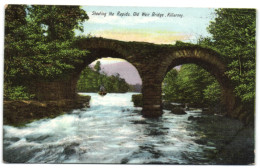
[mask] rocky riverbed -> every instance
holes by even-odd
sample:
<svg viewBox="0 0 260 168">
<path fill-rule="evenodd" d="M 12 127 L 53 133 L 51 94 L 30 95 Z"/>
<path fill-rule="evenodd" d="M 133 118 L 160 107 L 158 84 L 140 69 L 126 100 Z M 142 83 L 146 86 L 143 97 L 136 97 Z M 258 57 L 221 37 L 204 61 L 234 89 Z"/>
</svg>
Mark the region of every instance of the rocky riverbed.
<svg viewBox="0 0 260 168">
<path fill-rule="evenodd" d="M 211 163 L 214 164 L 233 165 L 237 165 L 254 164 L 254 159 L 255 139 L 254 122 L 245 122 L 225 116 L 223 109 L 206 109 L 202 108 L 201 111 L 201 115 L 196 117 L 191 115 L 188 117 L 188 121 L 190 121 L 194 126 L 193 128 L 196 136 L 200 136 L 201 138 L 194 141 L 198 144 L 205 145 L 209 145 L 213 144 L 216 145 L 216 150 L 208 156 L 212 159 Z M 188 107 L 184 104 L 168 102 L 169 101 L 163 101 L 162 108 L 176 115 L 188 115 L 186 111 L 192 110 L 193 108 Z M 134 102 L 135 106 L 141 106 L 141 94 L 137 95 L 133 95 L 132 101 Z"/>
<path fill-rule="evenodd" d="M 211 157 L 212 159 L 211 164 L 232 165 L 237 165 L 254 164 L 254 158 L 255 156 L 254 152 L 255 146 L 254 125 L 253 123 L 246 125 L 238 120 L 219 115 L 202 114 L 200 117 L 195 117 L 191 116 L 187 119 L 194 124 L 194 128 L 198 134 L 204 135 L 200 139 L 196 140 L 196 143 L 201 144 L 216 144 L 216 151 L 212 153 Z"/>
</svg>

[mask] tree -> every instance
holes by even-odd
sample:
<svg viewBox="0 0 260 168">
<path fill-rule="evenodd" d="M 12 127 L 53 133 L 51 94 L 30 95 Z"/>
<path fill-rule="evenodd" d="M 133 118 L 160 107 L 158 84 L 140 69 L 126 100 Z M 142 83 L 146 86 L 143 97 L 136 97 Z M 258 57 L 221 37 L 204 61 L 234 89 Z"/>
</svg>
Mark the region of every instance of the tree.
<svg viewBox="0 0 260 168">
<path fill-rule="evenodd" d="M 25 30 L 23 29 L 27 27 L 26 14 L 26 10 L 25 12 L 26 6 L 24 5 L 9 5 L 6 7 L 5 14 L 5 34 L 4 57 L 4 98 L 7 99 L 28 99 L 32 97 L 33 95 L 23 93 L 26 92 L 26 88 L 22 86 L 14 87 L 23 82 L 20 75 L 24 72 L 22 72 L 21 64 L 22 64 L 18 58 L 20 58 L 21 53 L 20 51 L 22 47 L 20 47 L 22 44 L 27 35 Z"/>
<path fill-rule="evenodd" d="M 220 102 L 220 87 L 215 78 L 208 72 L 202 68 L 194 64 L 183 64 L 179 72 L 175 68 L 168 72 L 163 82 L 163 87 L 164 99 L 180 103 L 188 103 L 193 106 L 202 107 L 208 106 L 212 106 Z M 214 87 L 215 91 L 209 90 Z"/>
<path fill-rule="evenodd" d="M 73 71 L 78 64 L 82 63 L 82 57 L 86 56 L 88 52 L 77 49 L 77 48 L 74 44 L 75 39 L 73 30 L 77 28 L 83 31 L 82 26 L 83 21 L 88 19 L 87 14 L 78 6 L 68 7 L 70 6 L 42 6 L 8 5 L 6 9 L 5 28 L 5 69 L 4 82 L 5 90 L 12 90 L 12 87 L 24 87 L 32 81 L 36 79 L 47 80 L 52 80 L 58 78 L 60 78 Z M 5 94 L 5 99 L 9 96 Z M 66 17 L 69 13 L 70 17 Z"/>
<path fill-rule="evenodd" d="M 255 55 L 256 50 L 255 46 L 256 26 L 256 9 L 217 9 L 216 12 L 217 17 L 209 24 L 208 30 L 212 35 L 212 37 L 206 37 L 198 40 L 198 44 L 205 47 L 214 49 L 222 55 L 222 59 L 227 65 L 227 70 L 226 75 L 230 78 L 235 90 L 236 95 L 241 98 L 243 104 L 248 111 L 254 109 L 255 95 Z M 168 86 L 163 90 L 170 93 L 167 89 L 175 92 L 169 94 L 169 97 L 177 101 L 184 102 L 188 102 L 197 101 L 197 103 L 202 102 L 202 100 L 209 105 L 213 105 L 219 102 L 220 92 L 219 84 L 209 76 L 200 70 L 194 67 L 183 65 L 175 80 L 171 83 L 178 86 L 171 88 Z M 166 80 L 172 80 L 166 76 Z M 209 80 L 207 81 L 201 81 L 203 80 Z M 176 96 L 180 94 L 180 97 Z"/>
<path fill-rule="evenodd" d="M 100 72 L 101 68 L 101 65 L 100 61 L 97 61 L 94 67 L 94 68 L 96 72 Z"/>
<path fill-rule="evenodd" d="M 103 73 L 101 74 L 94 69 L 94 70 L 88 67 L 86 67 L 82 72 L 79 79 L 77 83 L 77 90 L 81 92 L 98 92 L 101 84 L 104 86 L 107 92 L 122 93 L 123 93 L 127 92 L 130 88 L 130 87 L 126 82 L 125 80 L 121 78 L 119 74 L 109 76 Z"/>
<path fill-rule="evenodd" d="M 173 99 L 173 95 L 177 94 L 178 87 L 179 87 L 177 83 L 177 79 L 178 71 L 175 69 L 173 69 L 169 71 L 165 77 L 163 82 L 162 89 L 162 90 L 164 94 L 164 99 L 174 101 L 178 101 L 175 99 L 176 100 L 171 100 Z"/>
<path fill-rule="evenodd" d="M 213 107 L 219 104 L 220 103 L 221 93 L 220 86 L 219 84 L 216 80 L 214 81 L 210 84 L 206 86 L 206 87 L 203 91 L 203 97 L 205 102 L 208 106 Z"/>
<path fill-rule="evenodd" d="M 16 57 L 19 53 L 17 49 L 13 43 L 14 43 L 25 36 L 25 34 L 21 29 L 17 29 L 17 27 L 22 27 L 26 25 L 26 21 L 25 16 L 26 18 L 25 6 L 23 5 L 8 5 L 6 9 L 5 18 L 5 48 L 4 53 L 5 57 L 4 68 L 4 81 L 8 82 L 10 76 L 15 76 L 15 71 L 12 71 L 12 66 L 15 66 L 14 61 L 15 55 Z"/>
<path fill-rule="evenodd" d="M 234 85 L 236 95 L 241 98 L 243 104 L 251 109 L 255 108 L 254 107 L 255 95 L 255 70 L 256 66 L 255 62 L 256 48 L 255 44 L 256 30 L 256 9 L 217 9 L 216 12 L 217 17 L 214 21 L 209 24 L 208 31 L 212 34 L 212 38 L 200 40 L 201 44 L 214 49 L 218 51 L 223 55 L 223 59 L 228 65 L 228 69 L 227 74 L 230 78 Z"/>
<path fill-rule="evenodd" d="M 47 39 L 50 41 L 57 40 L 65 40 L 72 39 L 74 36 L 74 29 L 78 29 L 83 32 L 83 23 L 84 21 L 89 19 L 89 18 L 85 11 L 78 6 L 61 6 L 51 5 L 53 6 L 47 5 L 32 5 L 32 6 L 28 8 L 28 9 L 30 13 L 30 18 L 39 26 L 44 26 L 46 35 L 47 35 Z"/>
</svg>

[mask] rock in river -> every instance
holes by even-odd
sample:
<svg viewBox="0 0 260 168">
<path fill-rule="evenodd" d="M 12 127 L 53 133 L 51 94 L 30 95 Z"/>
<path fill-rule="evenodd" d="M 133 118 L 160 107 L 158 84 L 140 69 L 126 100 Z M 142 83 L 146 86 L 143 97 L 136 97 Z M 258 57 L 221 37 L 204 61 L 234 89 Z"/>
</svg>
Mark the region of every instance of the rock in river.
<svg viewBox="0 0 260 168">
<path fill-rule="evenodd" d="M 187 114 L 184 110 L 183 108 L 175 108 L 171 110 L 171 113 L 179 115 Z"/>
</svg>

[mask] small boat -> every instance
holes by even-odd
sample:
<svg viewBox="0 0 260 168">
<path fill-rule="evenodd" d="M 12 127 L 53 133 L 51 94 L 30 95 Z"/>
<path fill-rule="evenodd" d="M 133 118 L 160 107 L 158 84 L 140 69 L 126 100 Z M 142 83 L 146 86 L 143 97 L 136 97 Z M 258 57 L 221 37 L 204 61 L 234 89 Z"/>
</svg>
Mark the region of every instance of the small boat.
<svg viewBox="0 0 260 168">
<path fill-rule="evenodd" d="M 105 96 L 107 93 L 108 92 L 100 91 L 97 93 L 102 96 Z"/>
</svg>

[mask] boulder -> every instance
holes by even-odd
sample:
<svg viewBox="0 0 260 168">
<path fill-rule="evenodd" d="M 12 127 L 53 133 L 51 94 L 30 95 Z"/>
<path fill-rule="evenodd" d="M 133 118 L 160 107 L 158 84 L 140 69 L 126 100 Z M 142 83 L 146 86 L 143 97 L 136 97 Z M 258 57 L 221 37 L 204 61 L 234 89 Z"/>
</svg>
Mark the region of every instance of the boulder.
<svg viewBox="0 0 260 168">
<path fill-rule="evenodd" d="M 76 150 L 72 148 L 68 147 L 66 147 L 63 152 L 64 152 L 64 154 L 68 155 L 72 155 L 76 153 Z"/>
<path fill-rule="evenodd" d="M 197 121 L 198 123 L 202 123 L 208 121 L 204 118 L 202 117 L 198 117 L 190 116 L 188 117 L 188 121 Z"/>
<path fill-rule="evenodd" d="M 172 106 L 171 102 L 167 101 L 163 101 L 162 104 L 162 108 L 166 110 L 172 110 L 173 108 L 173 104 Z"/>
<path fill-rule="evenodd" d="M 214 114 L 214 111 L 210 108 L 202 108 L 202 114 L 210 115 Z"/>
<path fill-rule="evenodd" d="M 189 103 L 185 103 L 185 110 L 190 110 Z"/>
<path fill-rule="evenodd" d="M 182 115 L 187 114 L 184 110 L 183 108 L 175 108 L 171 110 L 171 113 L 179 115 Z"/>
<path fill-rule="evenodd" d="M 195 120 L 195 117 L 193 116 L 189 116 L 188 119 L 188 121 Z"/>
<path fill-rule="evenodd" d="M 162 108 L 166 110 L 172 110 L 176 108 L 182 108 L 185 106 L 183 104 L 177 103 L 173 103 L 169 101 L 163 101 L 162 104 Z"/>
<path fill-rule="evenodd" d="M 143 105 L 142 98 L 142 94 L 136 94 L 132 95 L 132 100 L 131 100 L 134 104 L 135 107 L 142 107 Z"/>
<path fill-rule="evenodd" d="M 225 114 L 226 111 L 224 106 L 223 108 L 223 105 L 219 104 L 215 104 L 217 105 L 211 106 L 207 108 L 203 107 L 205 108 L 202 108 L 202 114 L 210 115 L 217 114 L 223 114 L 221 115 Z"/>
<path fill-rule="evenodd" d="M 206 145 L 207 144 L 207 140 L 205 139 L 198 139 L 193 141 L 196 143 L 202 145 Z"/>
</svg>

